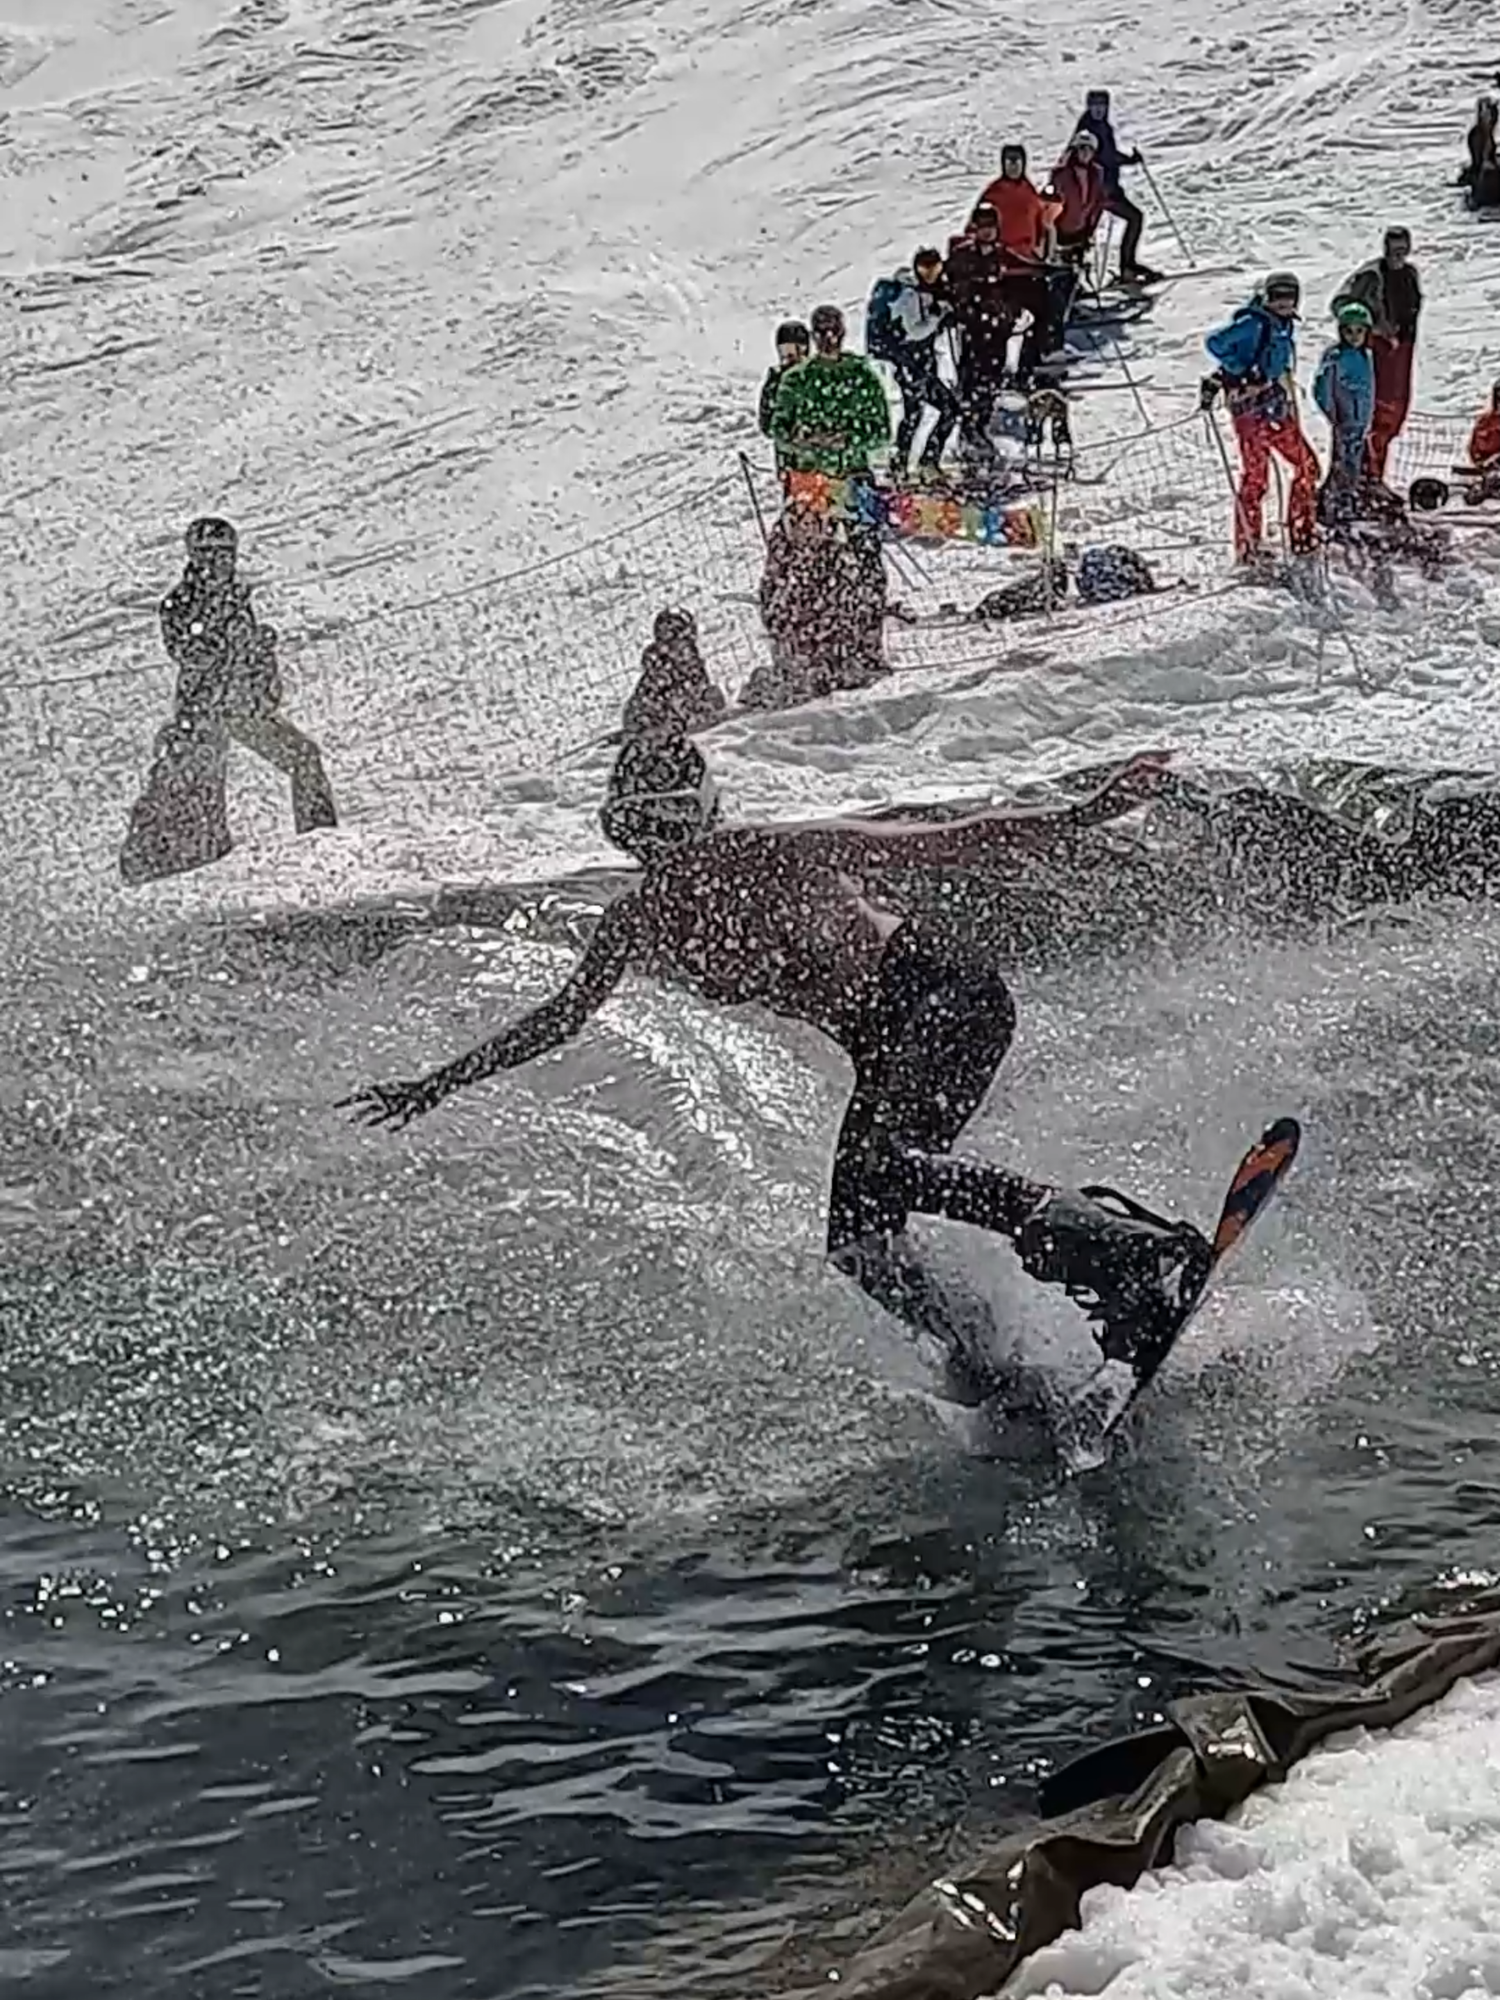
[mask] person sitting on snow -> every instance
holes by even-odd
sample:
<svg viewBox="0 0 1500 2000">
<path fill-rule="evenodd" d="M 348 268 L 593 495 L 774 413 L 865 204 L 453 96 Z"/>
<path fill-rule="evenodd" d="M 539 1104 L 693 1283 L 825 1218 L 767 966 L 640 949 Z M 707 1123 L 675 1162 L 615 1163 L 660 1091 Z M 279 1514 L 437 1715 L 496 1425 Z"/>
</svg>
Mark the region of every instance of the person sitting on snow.
<svg viewBox="0 0 1500 2000">
<path fill-rule="evenodd" d="M 1125 225 L 1119 256 L 1119 276 L 1121 283 L 1141 285 L 1158 281 L 1161 275 L 1139 261 L 1138 249 L 1145 222 L 1141 210 L 1122 192 L 1121 168 L 1144 164 L 1138 148 L 1127 155 L 1122 151 L 1111 121 L 1111 95 L 1107 89 L 1097 88 L 1089 91 L 1075 131 L 1091 133 L 1097 143 L 1099 164 L 1103 175 L 1106 211 L 1120 219 Z"/>
<path fill-rule="evenodd" d="M 1486 95 L 1478 100 L 1476 119 L 1467 136 L 1469 163 L 1459 177 L 1459 184 L 1467 190 L 1467 200 L 1471 210 L 1500 206 L 1500 156 L 1497 152 L 1497 128 L 1500 124 L 1500 102 Z"/>
<path fill-rule="evenodd" d="M 1313 397 L 1332 429 L 1332 448 L 1323 517 L 1331 523 L 1351 518 L 1365 472 L 1366 451 L 1375 409 L 1375 373 L 1367 341 L 1374 321 L 1369 308 L 1356 300 L 1340 305 L 1336 314 L 1337 338 L 1322 355 L 1313 386 Z"/>
<path fill-rule="evenodd" d="M 839 689 L 863 687 L 885 670 L 881 656 L 884 601 L 876 603 L 866 566 L 827 516 L 806 501 L 795 500 L 784 510 L 769 538 L 759 595 L 762 624 L 771 643 L 771 662 L 756 669 L 740 694 L 741 706 L 762 710 L 789 707 Z"/>
<path fill-rule="evenodd" d="M 727 707 L 724 691 L 710 680 L 700 649 L 696 622 L 690 613 L 668 607 L 655 617 L 652 641 L 642 652 L 639 678 L 623 709 L 622 728 L 627 736 L 666 729 L 684 733 L 711 726 L 724 717 Z"/>
</svg>

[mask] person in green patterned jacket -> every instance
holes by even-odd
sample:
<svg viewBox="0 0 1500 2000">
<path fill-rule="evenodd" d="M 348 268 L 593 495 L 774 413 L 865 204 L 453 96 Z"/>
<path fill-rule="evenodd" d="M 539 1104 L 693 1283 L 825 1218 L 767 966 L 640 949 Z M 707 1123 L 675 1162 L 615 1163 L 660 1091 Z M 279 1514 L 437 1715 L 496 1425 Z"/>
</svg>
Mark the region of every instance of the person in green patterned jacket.
<svg viewBox="0 0 1500 2000">
<path fill-rule="evenodd" d="M 890 407 L 882 381 L 867 358 L 842 351 L 846 324 L 837 307 L 820 306 L 811 317 L 814 354 L 785 373 L 777 391 L 770 429 L 781 463 L 788 469 L 823 473 L 833 477 L 869 476 L 872 453 L 889 445 L 891 437 Z"/>
</svg>

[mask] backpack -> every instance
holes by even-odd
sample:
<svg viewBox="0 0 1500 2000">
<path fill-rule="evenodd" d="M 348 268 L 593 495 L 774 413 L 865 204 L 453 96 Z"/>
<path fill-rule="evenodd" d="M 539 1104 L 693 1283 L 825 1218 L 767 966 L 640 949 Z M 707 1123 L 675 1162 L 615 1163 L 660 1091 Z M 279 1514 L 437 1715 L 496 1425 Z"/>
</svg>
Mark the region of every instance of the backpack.
<svg viewBox="0 0 1500 2000">
<path fill-rule="evenodd" d="M 1086 548 L 1078 564 L 1076 586 L 1079 599 L 1089 603 L 1101 603 L 1154 592 L 1158 587 L 1149 565 L 1136 551 L 1120 545 L 1103 545 Z"/>
<path fill-rule="evenodd" d="M 894 306 L 904 290 L 901 281 L 894 277 L 886 277 L 877 281 L 871 291 L 867 305 L 865 329 L 865 351 L 868 358 L 895 361 L 904 349 L 905 342 L 892 317 Z"/>
</svg>

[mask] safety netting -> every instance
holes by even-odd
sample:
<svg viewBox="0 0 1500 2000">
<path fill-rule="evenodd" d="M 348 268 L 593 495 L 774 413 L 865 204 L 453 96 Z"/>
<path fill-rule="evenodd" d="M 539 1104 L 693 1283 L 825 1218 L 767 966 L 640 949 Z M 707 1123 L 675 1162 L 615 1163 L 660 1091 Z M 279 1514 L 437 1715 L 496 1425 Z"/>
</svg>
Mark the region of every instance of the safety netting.
<svg viewBox="0 0 1500 2000">
<path fill-rule="evenodd" d="M 415 776 L 439 784 L 456 745 L 467 744 L 491 773 L 548 767 L 616 720 L 658 608 L 676 604 L 694 612 L 711 673 L 734 694 L 769 654 L 757 603 L 766 528 L 781 502 L 771 466 L 727 458 L 718 476 L 668 507 L 565 554 L 453 589 L 391 601 L 356 562 L 279 570 L 277 525 L 255 528 L 252 553 L 297 701 L 308 691 L 330 724 L 371 750 L 386 742 Z M 1035 546 L 998 549 L 955 540 L 890 539 L 885 546 L 892 601 L 901 613 L 888 622 L 887 660 L 903 671 L 998 659 L 1035 640 L 1043 617 L 1053 637 L 1099 627 L 1127 634 L 1148 626 L 1182 595 L 1230 591 L 1232 440 L 1222 419 L 1194 414 L 1132 434 L 1080 441 L 1069 465 L 1041 463 L 1034 500 L 1042 520 Z M 160 589 L 142 584 L 118 594 L 108 610 L 50 638 L 45 662 L 35 655 L 0 687 L 0 708 L 11 735 L 41 755 L 84 736 L 133 766 L 143 750 L 140 697 L 144 674 L 166 671 L 155 623 L 156 597 L 172 582 L 173 544 L 160 536 L 152 546 Z M 1159 593 L 1096 607 L 1070 603 L 1002 627 L 974 622 L 969 614 L 984 593 L 1026 574 L 1042 557 L 1105 541 L 1137 550 L 1152 565 Z M 1388 477 L 1399 491 L 1421 474 L 1451 480 L 1465 443 L 1464 419 L 1415 415 L 1397 445 Z M 1485 535 L 1499 518 L 1455 498 L 1441 519 Z"/>
</svg>

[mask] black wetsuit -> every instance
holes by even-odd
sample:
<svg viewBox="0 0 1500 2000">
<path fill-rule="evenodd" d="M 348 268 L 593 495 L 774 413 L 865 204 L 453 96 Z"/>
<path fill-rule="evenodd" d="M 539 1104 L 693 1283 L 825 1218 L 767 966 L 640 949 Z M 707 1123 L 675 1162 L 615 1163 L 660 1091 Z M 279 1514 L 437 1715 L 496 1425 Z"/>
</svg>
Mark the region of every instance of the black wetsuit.
<svg viewBox="0 0 1500 2000">
<path fill-rule="evenodd" d="M 876 995 L 849 1050 L 855 1065 L 855 1085 L 838 1136 L 833 1165 L 828 1231 L 830 1255 L 869 1239 L 887 1239 L 900 1231 L 911 1211 L 949 1217 L 1012 1237 L 1049 1190 L 998 1168 L 951 1161 L 946 1156 L 985 1096 L 1010 1046 L 1017 1018 L 1009 989 L 992 964 L 908 919 L 892 934 L 884 949 Z"/>
</svg>

